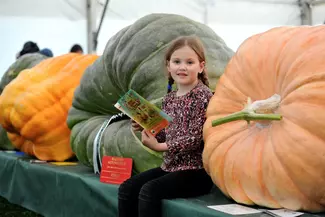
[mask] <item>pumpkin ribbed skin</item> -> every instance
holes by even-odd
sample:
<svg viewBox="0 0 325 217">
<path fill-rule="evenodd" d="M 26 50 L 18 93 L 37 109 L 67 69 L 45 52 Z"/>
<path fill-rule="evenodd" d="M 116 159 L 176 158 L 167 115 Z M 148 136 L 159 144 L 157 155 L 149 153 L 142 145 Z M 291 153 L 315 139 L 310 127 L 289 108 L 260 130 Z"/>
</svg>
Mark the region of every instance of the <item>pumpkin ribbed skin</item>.
<svg viewBox="0 0 325 217">
<path fill-rule="evenodd" d="M 40 62 L 45 59 L 47 59 L 47 57 L 41 54 L 37 53 L 34 53 L 30 54 L 26 54 L 21 57 L 14 62 L 8 69 L 4 74 L 0 82 L 0 95 L 7 84 L 8 84 L 14 79 L 15 79 L 22 70 L 30 68 L 36 65 Z M 0 149 L 9 150 L 13 150 L 14 148 L 8 138 L 7 133 L 2 127 L 0 124 Z"/>
<path fill-rule="evenodd" d="M 325 211 L 325 112 L 325 51 L 325 26 L 316 27 L 279 27 L 251 37 L 244 42 L 229 63 L 216 88 L 207 110 L 207 119 L 203 129 L 205 144 L 203 155 L 204 166 L 216 185 L 221 189 L 224 194 L 243 204 L 254 204 L 274 208 L 282 207 L 294 210 L 304 210 L 312 212 Z M 214 127 L 210 124 L 214 120 L 239 111 L 244 107 L 248 97 L 252 97 L 252 101 L 266 99 L 275 94 L 281 95 L 281 101 L 275 113 L 282 115 L 282 120 L 269 122 L 262 128 L 258 121 L 248 124 L 244 121 L 235 121 Z"/>
<path fill-rule="evenodd" d="M 114 105 L 121 96 L 131 88 L 147 99 L 158 104 L 167 91 L 167 80 L 164 75 L 166 69 L 163 63 L 164 54 L 171 41 L 182 35 L 196 35 L 201 38 L 206 48 L 208 63 L 207 67 L 209 76 L 211 80 L 211 87 L 214 88 L 218 78 L 223 72 L 225 66 L 231 57 L 233 53 L 225 44 L 209 27 L 178 15 L 162 14 L 151 14 L 140 19 L 133 24 L 121 30 L 113 37 L 108 42 L 104 52 L 97 62 L 87 69 L 79 86 L 76 90 L 72 108 L 69 113 L 68 120 L 69 126 L 72 130 L 71 145 L 79 160 L 86 165 L 92 166 L 93 146 L 94 139 L 104 120 L 120 112 L 115 109 Z M 161 155 L 144 148 L 140 140 L 139 134 L 134 134 L 131 130 L 129 119 L 111 124 L 104 132 L 101 147 L 101 155 L 130 157 L 134 159 L 134 172 L 140 172 L 160 165 L 162 160 Z"/>
<path fill-rule="evenodd" d="M 97 59 L 96 55 L 65 54 L 65 55 L 45 60 L 31 69 L 27 69 L 21 72 L 18 77 L 5 88 L 0 98 L 0 123 L 8 132 L 8 137 L 16 148 L 28 154 L 33 155 L 42 160 L 46 160 L 63 161 L 74 155 L 70 146 L 70 131 L 66 123 L 67 114 L 72 102 L 73 94 L 75 88 L 79 83 L 82 75 L 87 67 Z"/>
</svg>

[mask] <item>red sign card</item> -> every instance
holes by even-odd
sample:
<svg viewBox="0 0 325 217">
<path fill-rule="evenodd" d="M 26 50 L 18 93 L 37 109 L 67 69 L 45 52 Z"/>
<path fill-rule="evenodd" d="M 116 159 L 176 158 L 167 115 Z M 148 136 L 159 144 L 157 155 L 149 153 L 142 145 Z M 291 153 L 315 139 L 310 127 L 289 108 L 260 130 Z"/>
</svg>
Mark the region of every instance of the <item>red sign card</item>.
<svg viewBox="0 0 325 217">
<path fill-rule="evenodd" d="M 126 158 L 110 156 L 104 156 L 102 160 L 102 167 L 100 177 L 100 181 L 105 183 L 114 184 L 120 184 L 124 182 L 127 179 L 131 177 L 132 169 L 132 159 L 130 158 Z"/>
</svg>

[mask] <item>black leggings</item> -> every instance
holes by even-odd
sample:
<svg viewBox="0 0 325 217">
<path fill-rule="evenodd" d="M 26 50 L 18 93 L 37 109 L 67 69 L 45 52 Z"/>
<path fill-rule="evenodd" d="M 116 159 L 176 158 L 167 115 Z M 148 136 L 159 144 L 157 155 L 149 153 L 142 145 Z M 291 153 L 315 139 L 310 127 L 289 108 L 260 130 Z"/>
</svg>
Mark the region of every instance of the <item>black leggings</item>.
<svg viewBox="0 0 325 217">
<path fill-rule="evenodd" d="M 161 199 L 168 199 L 194 197 L 206 194 L 211 190 L 213 184 L 209 175 L 205 171 L 204 169 L 194 170 L 186 170 L 174 172 L 166 172 L 159 168 L 155 168 L 134 176 L 122 183 L 119 188 L 118 197 L 118 207 L 119 217 L 161 217 Z"/>
</svg>

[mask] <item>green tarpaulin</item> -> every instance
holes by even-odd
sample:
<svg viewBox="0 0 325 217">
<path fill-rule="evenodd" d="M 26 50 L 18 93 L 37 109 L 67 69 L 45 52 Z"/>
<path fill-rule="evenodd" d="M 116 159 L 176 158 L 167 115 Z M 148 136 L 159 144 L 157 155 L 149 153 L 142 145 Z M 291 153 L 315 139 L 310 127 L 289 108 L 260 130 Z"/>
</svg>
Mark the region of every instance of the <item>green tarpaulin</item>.
<svg viewBox="0 0 325 217">
<path fill-rule="evenodd" d="M 21 206 L 47 217 L 89 217 L 93 216 L 100 217 L 117 217 L 117 198 L 118 186 L 101 183 L 98 176 L 94 175 L 91 169 L 82 165 L 68 166 L 58 166 L 50 164 L 38 164 L 30 163 L 28 158 L 19 156 L 14 153 L 10 153 L 0 152 L 0 196 L 4 197 L 10 202 Z M 219 191 L 215 190 L 208 195 L 196 198 L 168 200 L 163 200 L 163 217 L 225 217 L 230 215 L 207 208 L 208 205 L 216 205 L 234 203 L 224 197 Z M 270 215 L 260 213 L 248 216 L 268 216 Z M 318 215 L 305 214 L 301 217 L 316 216 L 322 216 Z"/>
</svg>

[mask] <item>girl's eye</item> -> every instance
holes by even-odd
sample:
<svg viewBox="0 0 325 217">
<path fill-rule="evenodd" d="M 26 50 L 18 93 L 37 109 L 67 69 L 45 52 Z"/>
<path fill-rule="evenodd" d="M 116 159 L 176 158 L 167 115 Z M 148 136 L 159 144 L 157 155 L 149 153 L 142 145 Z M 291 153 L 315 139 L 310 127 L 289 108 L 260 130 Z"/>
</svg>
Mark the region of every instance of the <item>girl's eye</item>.
<svg viewBox="0 0 325 217">
<path fill-rule="evenodd" d="M 175 65 L 176 64 L 179 64 L 181 62 L 178 60 L 174 60 Z"/>
<path fill-rule="evenodd" d="M 194 63 L 191 61 L 189 61 L 188 64 L 190 64 L 190 65 Z"/>
</svg>

